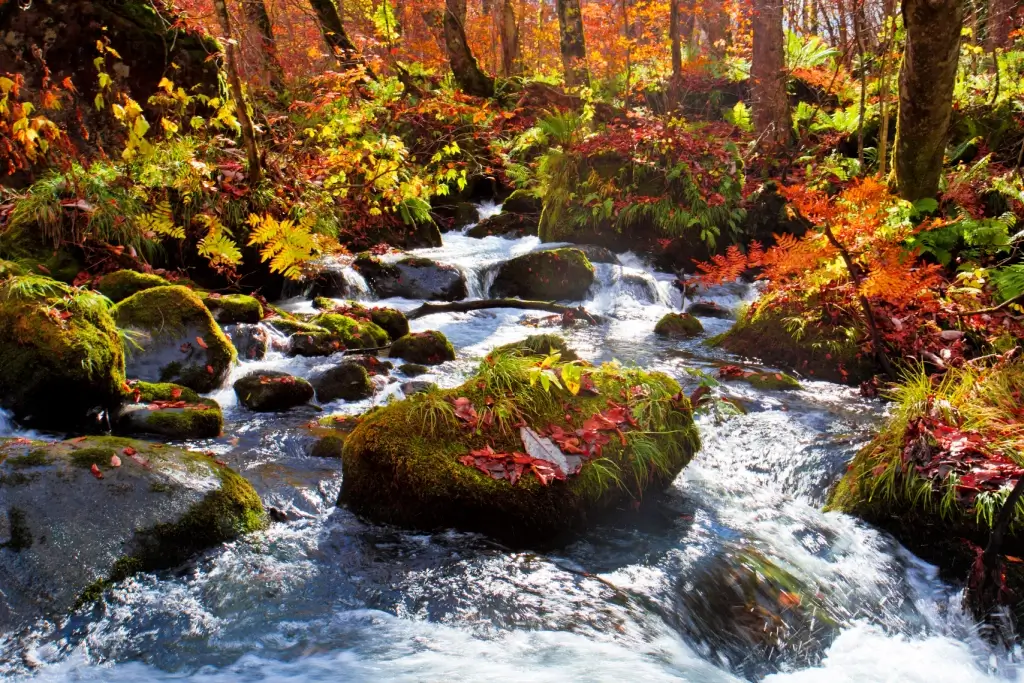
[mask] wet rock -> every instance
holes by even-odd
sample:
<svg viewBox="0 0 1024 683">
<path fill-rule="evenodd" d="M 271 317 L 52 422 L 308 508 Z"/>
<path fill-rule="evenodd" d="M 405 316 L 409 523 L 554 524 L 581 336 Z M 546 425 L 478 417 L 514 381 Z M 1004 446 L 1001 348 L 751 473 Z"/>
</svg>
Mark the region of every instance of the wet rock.
<svg viewBox="0 0 1024 683">
<path fill-rule="evenodd" d="M 516 297 L 531 300 L 569 300 L 576 301 L 584 299 L 594 280 L 594 268 L 582 251 L 570 248 L 533 252 L 510 260 L 500 266 L 489 295 L 495 298 Z"/>
<path fill-rule="evenodd" d="M 0 406 L 12 411 L 17 419 L 33 426 L 61 429 L 70 429 L 84 422 L 89 412 L 96 407 L 112 409 L 123 400 L 125 375 L 122 342 L 104 299 L 95 293 L 76 289 L 50 279 L 37 276 L 20 276 L 0 282 Z"/>
<path fill-rule="evenodd" d="M 530 380 L 531 359 L 520 363 L 503 363 L 500 374 L 491 373 L 484 363 L 481 374 L 452 390 L 432 390 L 389 404 L 366 415 L 344 444 L 341 503 L 373 520 L 418 529 L 453 528 L 490 534 L 504 541 L 525 544 L 548 542 L 593 523 L 603 514 L 631 508 L 632 500 L 651 496 L 670 484 L 700 445 L 688 402 L 675 381 L 665 375 L 632 369 L 591 369 L 584 381 L 593 383 L 593 390 L 575 396 L 554 387 L 551 394 Z M 579 425 L 566 423 L 565 414 L 579 415 L 582 421 L 604 411 L 594 425 L 622 422 L 622 439 L 612 427 L 603 435 L 587 431 L 583 441 L 575 433 Z M 498 414 L 511 414 L 525 422 L 525 428 L 490 420 L 490 404 Z M 575 453 L 598 441 L 602 443 L 600 464 Z M 552 425 L 558 427 L 567 446 L 565 453 L 547 435 Z M 537 460 L 513 463 L 511 453 L 526 453 Z M 620 409 L 609 408 L 608 397 L 626 396 Z M 554 371 L 564 373 L 564 366 L 555 366 Z"/>
<path fill-rule="evenodd" d="M 532 192 L 520 189 L 513 192 L 503 203 L 501 209 L 502 213 L 539 216 L 543 207 L 542 200 Z"/>
<path fill-rule="evenodd" d="M 309 402 L 314 398 L 314 389 L 308 381 L 282 372 L 272 371 L 255 371 L 236 381 L 233 386 L 236 396 L 245 407 L 255 412 L 282 412 Z"/>
<path fill-rule="evenodd" d="M 459 269 L 451 265 L 437 263 L 429 259 L 414 257 L 409 257 L 395 263 L 387 263 L 367 254 L 361 254 L 356 259 L 354 267 L 367 281 L 374 293 L 383 298 L 397 297 L 421 300 L 457 301 L 466 298 L 468 291 L 465 276 Z"/>
<path fill-rule="evenodd" d="M 732 312 L 716 303 L 712 302 L 695 302 L 686 308 L 686 312 L 693 316 L 723 319 L 728 319 L 732 317 Z"/>
<path fill-rule="evenodd" d="M 447 229 L 458 229 L 477 222 L 479 219 L 479 209 L 474 203 L 462 201 L 451 204 L 444 204 L 436 206 L 432 209 L 434 214 Z"/>
<path fill-rule="evenodd" d="M 316 297 L 344 298 L 354 295 L 352 287 L 346 274 L 347 265 L 334 261 L 330 261 L 320 265 L 319 270 L 313 280 L 309 296 Z"/>
<path fill-rule="evenodd" d="M 202 393 L 211 392 L 223 384 L 236 360 L 236 351 L 201 300 L 193 291 L 181 286 L 168 286 L 144 290 L 120 302 L 112 311 L 118 325 L 131 334 L 126 370 L 128 377 L 149 382 L 175 382 Z"/>
<path fill-rule="evenodd" d="M 394 358 L 400 358 L 411 363 L 426 365 L 435 365 L 455 359 L 454 347 L 441 332 L 435 331 L 408 334 L 394 342 L 390 348 L 389 355 Z"/>
<path fill-rule="evenodd" d="M 97 599 L 107 586 L 136 572 L 173 568 L 197 553 L 266 526 L 261 499 L 243 477 L 205 455 L 149 442 L 110 437 L 94 437 L 61 442 L 7 440 L 0 445 L 0 580 L 5 598 L 0 603 L 0 628 L 6 633 L 39 617 L 66 615 L 78 602 Z"/>
<path fill-rule="evenodd" d="M 183 440 L 213 438 L 220 435 L 223 425 L 222 411 L 216 401 L 201 397 L 191 389 L 170 383 L 133 382 L 131 386 L 133 401 L 122 407 L 115 419 L 114 425 L 116 433 L 127 436 L 158 436 L 173 440 Z"/>
<path fill-rule="evenodd" d="M 409 396 L 421 393 L 428 392 L 437 387 L 436 383 L 425 380 L 413 380 L 402 383 L 400 389 L 405 396 Z"/>
<path fill-rule="evenodd" d="M 466 232 L 467 236 L 474 238 L 482 238 L 490 236 L 496 236 L 516 238 L 537 234 L 538 226 L 538 217 L 534 216 L 511 213 L 501 213 L 494 216 L 482 219 L 473 227 Z"/>
<path fill-rule="evenodd" d="M 620 282 L 623 289 L 639 301 L 650 303 L 654 303 L 659 301 L 660 295 L 657 284 L 650 276 L 642 275 L 635 273 L 622 273 Z"/>
<path fill-rule="evenodd" d="M 411 363 L 406 363 L 399 366 L 398 370 L 408 377 L 417 377 L 421 375 L 429 373 L 431 371 L 429 367 L 421 364 Z"/>
<path fill-rule="evenodd" d="M 698 336 L 704 332 L 703 326 L 697 318 L 688 313 L 669 313 L 662 317 L 655 327 L 655 334 L 666 337 L 675 338 L 686 338 Z"/>
<path fill-rule="evenodd" d="M 366 370 L 362 365 L 352 362 L 344 362 L 312 379 L 311 383 L 315 391 L 317 401 L 321 403 L 328 403 L 336 400 L 355 401 L 361 400 L 372 396 L 374 392 L 374 387 Z"/>
<path fill-rule="evenodd" d="M 257 324 L 243 324 L 224 326 L 223 331 L 235 348 L 239 358 L 246 360 L 263 360 L 270 346 L 270 336 L 267 329 Z"/>
<path fill-rule="evenodd" d="M 389 361 L 381 359 L 371 355 L 354 355 L 345 357 L 345 362 L 355 364 L 361 366 L 371 377 L 375 375 L 387 375 L 394 368 L 394 364 Z"/>
<path fill-rule="evenodd" d="M 500 346 L 494 349 L 494 354 L 513 353 L 524 356 L 538 356 L 545 357 L 556 353 L 560 354 L 560 361 L 573 361 L 579 359 L 576 353 L 561 336 L 552 334 L 539 334 L 530 336 L 520 341 Z"/>
<path fill-rule="evenodd" d="M 809 221 L 790 209 L 787 200 L 778 193 L 778 187 L 775 181 L 767 181 L 747 198 L 746 202 L 748 206 L 743 228 L 746 235 L 745 242 L 757 240 L 767 247 L 776 243 L 775 235 L 792 235 L 800 238 L 813 226 Z"/>
<path fill-rule="evenodd" d="M 224 325 L 244 323 L 253 324 L 259 323 L 264 318 L 264 310 L 262 304 L 255 297 L 239 294 L 205 294 L 199 295 L 218 323 Z"/>
<path fill-rule="evenodd" d="M 619 260 L 617 255 L 609 249 L 598 245 L 582 244 L 573 247 L 583 252 L 592 263 L 619 264 Z"/>
<path fill-rule="evenodd" d="M 326 458 L 341 459 L 345 441 L 345 435 L 340 433 L 323 436 L 314 443 L 310 450 L 310 457 Z"/>
<path fill-rule="evenodd" d="M 131 270 L 118 270 L 101 277 L 96 284 L 96 289 L 110 300 L 116 303 L 140 291 L 171 284 L 166 279 L 157 275 L 146 273 L 141 273 Z"/>
<path fill-rule="evenodd" d="M 341 351 L 356 349 L 371 349 L 385 346 L 389 341 L 388 333 L 372 322 L 358 320 L 352 317 L 338 313 L 328 312 L 316 316 L 308 326 L 299 327 L 300 331 L 291 335 L 289 343 L 289 355 L 311 356 L 326 356 Z"/>
</svg>

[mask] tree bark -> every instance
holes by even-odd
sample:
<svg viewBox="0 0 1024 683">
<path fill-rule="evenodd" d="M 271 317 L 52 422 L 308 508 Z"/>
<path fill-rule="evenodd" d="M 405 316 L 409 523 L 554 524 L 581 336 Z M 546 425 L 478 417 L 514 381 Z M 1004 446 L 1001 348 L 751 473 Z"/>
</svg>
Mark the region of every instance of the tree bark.
<svg viewBox="0 0 1024 683">
<path fill-rule="evenodd" d="M 717 58 L 724 57 L 728 40 L 729 18 L 722 4 L 722 0 L 714 0 L 707 5 L 703 6 L 705 27 L 708 41 L 708 53 Z"/>
<path fill-rule="evenodd" d="M 507 77 L 520 73 L 520 53 L 519 28 L 512 0 L 504 0 L 500 21 L 501 56 L 502 74 Z"/>
<path fill-rule="evenodd" d="M 357 48 L 347 34 L 339 12 L 334 0 L 310 0 L 310 4 L 314 10 L 324 39 L 329 49 L 338 61 L 343 70 L 347 70 L 364 67 L 365 63 Z"/>
<path fill-rule="evenodd" d="M 277 47 L 269 14 L 264 0 L 244 0 L 243 4 L 246 16 L 250 24 L 258 30 L 260 37 L 260 51 L 263 64 L 269 75 L 271 88 L 275 91 L 281 91 L 284 86 L 284 70 L 277 54 Z"/>
<path fill-rule="evenodd" d="M 236 43 L 232 36 L 230 15 L 225 0 L 214 0 L 215 13 L 224 34 L 226 65 L 229 89 L 235 106 L 237 118 L 239 122 L 248 164 L 248 180 L 251 187 L 260 183 L 262 179 L 262 166 L 254 128 L 248 109 L 238 68 Z"/>
<path fill-rule="evenodd" d="M 468 94 L 481 97 L 492 97 L 494 93 L 494 80 L 482 71 L 468 44 L 464 28 L 466 12 L 466 0 L 445 0 L 446 6 L 443 20 L 444 36 L 453 75 L 460 88 Z"/>
<path fill-rule="evenodd" d="M 682 21 L 680 8 L 679 4 L 680 0 L 670 0 L 670 31 L 672 66 L 672 79 L 677 82 L 681 80 L 682 74 Z"/>
<path fill-rule="evenodd" d="M 560 49 L 564 72 L 564 79 L 567 87 L 589 86 L 590 81 L 587 63 L 585 39 L 580 0 L 556 0 L 556 6 L 559 20 L 560 38 Z"/>
<path fill-rule="evenodd" d="M 952 101 L 960 47 L 960 35 L 964 18 L 964 0 L 903 0 L 902 12 L 907 35 L 903 61 L 899 77 L 899 105 L 894 167 L 896 183 L 901 196 L 910 201 L 937 196 L 952 113 Z"/>
<path fill-rule="evenodd" d="M 1015 4 L 1015 0 L 989 0 L 986 24 L 987 42 L 988 49 L 993 52 L 999 48 L 1007 48 L 1010 43 L 1010 35 L 1013 24 L 1013 16 Z"/>
<path fill-rule="evenodd" d="M 754 0 L 753 33 L 753 50 L 751 70 L 751 90 L 754 127 L 759 139 L 773 145 L 785 145 L 789 138 L 790 123 L 789 102 L 786 89 L 782 0 Z"/>
</svg>

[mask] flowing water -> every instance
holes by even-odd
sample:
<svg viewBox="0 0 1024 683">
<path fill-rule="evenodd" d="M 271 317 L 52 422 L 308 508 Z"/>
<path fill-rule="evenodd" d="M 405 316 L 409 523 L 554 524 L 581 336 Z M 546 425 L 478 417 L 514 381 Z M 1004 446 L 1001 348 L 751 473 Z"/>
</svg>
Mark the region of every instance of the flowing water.
<svg viewBox="0 0 1024 683">
<path fill-rule="evenodd" d="M 806 381 L 799 392 L 759 392 L 741 382 L 721 389 L 744 405 L 745 415 L 700 417 L 703 449 L 677 479 L 667 501 L 620 526 L 598 527 L 555 553 L 513 552 L 481 536 L 454 532 L 425 534 L 369 524 L 334 506 L 341 482 L 340 464 L 306 456 L 312 438 L 304 426 L 318 415 L 310 407 L 282 415 L 251 415 L 239 407 L 230 388 L 212 395 L 225 406 L 225 437 L 201 444 L 250 478 L 266 502 L 289 517 L 268 530 L 209 552 L 176 572 L 138 575 L 108 592 L 103 601 L 56 623 L 41 622 L 18 633 L 0 635 L 0 676 L 47 681 L 485 681 L 768 681 L 772 683 L 905 681 L 954 682 L 1024 680 L 1018 651 L 992 650 L 976 635 L 976 626 L 959 611 L 959 591 L 885 534 L 847 516 L 820 511 L 827 490 L 881 418 L 885 405 L 828 382 Z M 651 331 L 659 317 L 683 304 L 669 274 L 650 273 L 635 256 L 625 254 L 618 265 L 602 265 L 586 308 L 605 317 L 603 325 L 565 332 L 582 357 L 597 362 L 615 359 L 667 372 L 692 391 L 699 381 L 691 372 L 739 361 L 695 341 L 658 341 Z M 413 321 L 414 330 L 441 329 L 458 348 L 459 358 L 426 377 L 443 386 L 456 386 L 490 348 L 536 332 L 530 311 L 489 310 L 463 314 L 439 314 Z M 536 239 L 472 238 L 449 232 L 443 247 L 415 253 L 462 268 L 474 297 L 483 296 L 500 262 L 541 247 Z M 235 377 L 261 367 L 307 376 L 338 359 L 290 359 L 274 354 L 263 361 L 241 363 Z M 756 292 L 736 284 L 702 296 L 733 309 Z M 371 406 L 366 402 L 324 406 L 330 412 L 357 414 Z M 731 321 L 704 319 L 708 335 L 726 330 Z M 397 393 L 394 383 L 373 397 L 377 403 Z M 387 300 L 386 305 L 412 309 L 418 301 Z M 311 310 L 308 300 L 287 301 L 293 310 Z M 10 433 L 14 426 L 0 419 L 0 430 Z"/>
</svg>

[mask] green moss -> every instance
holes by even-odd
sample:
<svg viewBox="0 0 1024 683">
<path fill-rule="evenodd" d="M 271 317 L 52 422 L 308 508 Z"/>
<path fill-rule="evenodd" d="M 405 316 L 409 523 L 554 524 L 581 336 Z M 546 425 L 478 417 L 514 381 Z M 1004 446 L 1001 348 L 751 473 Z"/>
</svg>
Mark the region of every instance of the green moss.
<svg viewBox="0 0 1024 683">
<path fill-rule="evenodd" d="M 428 391 L 367 413 L 344 446 L 342 502 L 373 519 L 418 528 L 454 527 L 482 531 L 513 540 L 548 538 L 593 521 L 594 516 L 668 484 L 691 458 L 699 443 L 687 400 L 679 395 L 679 384 L 665 375 L 612 366 L 591 370 L 599 396 L 573 396 L 555 389 L 550 394 L 528 380 L 531 360 L 505 355 L 481 363 L 481 373 L 456 389 Z M 572 431 L 590 415 L 608 409 L 607 396 L 632 395 L 628 407 L 639 426 L 624 433 L 625 445 L 616 437 L 604 446 L 602 456 L 585 464 L 579 475 L 545 486 L 529 474 L 515 484 L 493 478 L 459 461 L 471 450 L 491 446 L 499 453 L 524 450 L 518 427 L 522 421 L 538 430 L 555 424 Z M 451 400 L 466 397 L 481 412 L 491 399 L 494 416 L 493 427 L 469 431 L 455 416 Z M 568 425 L 565 414 L 574 416 Z"/>
<path fill-rule="evenodd" d="M 789 375 L 784 373 L 760 372 L 754 372 L 744 375 L 743 379 L 756 388 L 764 390 L 798 390 L 802 388 L 800 384 L 796 379 Z"/>
<path fill-rule="evenodd" d="M 396 309 L 381 307 L 376 307 L 371 309 L 369 313 L 371 321 L 385 331 L 391 340 L 396 340 L 408 334 L 410 330 L 409 324 L 405 314 Z"/>
<path fill-rule="evenodd" d="M 289 335 L 299 333 L 321 333 L 326 331 L 324 329 L 314 324 L 295 319 L 281 318 L 274 318 L 266 321 L 270 326 L 283 333 Z"/>
<path fill-rule="evenodd" d="M 32 417 L 32 425 L 69 428 L 84 419 L 87 413 L 96 406 L 111 408 L 123 398 L 124 356 L 121 338 L 107 309 L 108 304 L 103 297 L 38 276 L 21 276 L 0 283 L 0 405 L 12 410 L 18 418 Z"/>
<path fill-rule="evenodd" d="M 580 300 L 584 298 L 594 281 L 595 273 L 593 266 L 582 250 L 571 248 L 561 248 L 535 252 L 514 258 L 502 264 L 490 289 L 490 296 L 499 297 L 515 296 L 533 300 Z"/>
<path fill-rule="evenodd" d="M 311 447 L 310 455 L 314 457 L 341 459 L 342 455 L 343 449 L 346 438 L 345 434 L 332 434 L 321 438 Z"/>
<path fill-rule="evenodd" d="M 96 289 L 102 294 L 114 302 L 119 302 L 140 291 L 170 284 L 167 280 L 157 275 L 137 272 L 130 270 L 120 270 L 102 276 L 96 285 Z"/>
<path fill-rule="evenodd" d="M 662 317 L 656 325 L 654 331 L 656 335 L 674 338 L 687 338 L 701 335 L 704 331 L 703 324 L 694 316 L 687 313 L 669 313 Z"/>
<path fill-rule="evenodd" d="M 76 466 L 89 469 L 94 465 L 105 468 L 110 466 L 112 456 L 116 455 L 116 451 L 112 449 L 103 447 L 88 447 L 73 451 L 70 455 L 70 461 Z"/>
<path fill-rule="evenodd" d="M 391 357 L 400 358 L 409 362 L 427 365 L 435 365 L 455 359 L 455 351 L 453 346 L 440 331 L 428 331 L 406 335 L 394 342 L 389 351 Z"/>
<path fill-rule="evenodd" d="M 36 449 L 23 456 L 18 456 L 9 458 L 5 461 L 12 467 L 18 469 L 24 469 L 49 465 L 50 460 L 45 450 L 41 449 Z"/>
<path fill-rule="evenodd" d="M 207 409 L 168 409 L 149 411 L 145 421 L 148 432 L 176 439 L 191 439 L 212 438 L 221 434 L 223 427 L 223 418 L 220 409 L 215 405 Z"/>
<path fill-rule="evenodd" d="M 525 356 L 547 356 L 554 353 L 559 353 L 561 362 L 578 360 L 576 352 L 568 346 L 567 342 L 561 336 L 553 334 L 539 334 L 530 336 L 520 341 L 500 346 L 494 349 L 493 353 L 498 354 L 514 353 Z"/>
<path fill-rule="evenodd" d="M 406 363 L 399 366 L 398 370 L 409 377 L 417 377 L 430 372 L 430 368 L 422 364 Z"/>
<path fill-rule="evenodd" d="M 315 297 L 312 301 L 312 305 L 314 309 L 322 311 L 328 311 L 333 309 L 338 305 L 333 299 L 326 297 Z"/>
<path fill-rule="evenodd" d="M 214 316 L 215 320 L 222 325 L 245 323 L 254 324 L 260 322 L 264 316 L 264 309 L 261 303 L 253 297 L 240 294 L 229 294 L 217 296 L 206 294 L 201 296 L 202 300 Z"/>
<path fill-rule="evenodd" d="M 333 313 L 321 313 L 310 322 L 326 330 L 347 349 L 375 348 L 386 345 L 389 340 L 388 334 L 380 327 L 372 322 L 363 322 L 344 315 Z"/>
<path fill-rule="evenodd" d="M 875 375 L 877 368 L 872 358 L 863 356 L 855 341 L 856 335 L 854 329 L 824 318 L 824 314 L 812 299 L 799 303 L 763 298 L 748 310 L 739 314 L 737 322 L 730 330 L 707 341 L 709 345 L 719 346 L 737 355 L 758 359 L 767 364 L 794 369 L 801 373 L 820 379 L 857 384 Z M 814 316 L 815 320 L 805 322 L 804 315 Z"/>
<path fill-rule="evenodd" d="M 0 259 L 0 280 L 5 280 L 9 278 L 24 275 L 28 273 L 28 271 L 18 264 L 14 262 Z"/>
</svg>

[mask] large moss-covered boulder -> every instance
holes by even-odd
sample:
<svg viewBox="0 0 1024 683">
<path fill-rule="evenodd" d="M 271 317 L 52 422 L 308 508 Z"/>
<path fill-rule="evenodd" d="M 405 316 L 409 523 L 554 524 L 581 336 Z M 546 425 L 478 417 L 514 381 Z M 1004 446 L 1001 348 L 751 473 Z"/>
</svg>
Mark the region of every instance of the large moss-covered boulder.
<svg viewBox="0 0 1024 683">
<path fill-rule="evenodd" d="M 367 413 L 346 441 L 343 453 L 343 479 L 340 503 L 376 521 L 420 529 L 456 528 L 487 533 L 508 542 L 526 544 L 549 541 L 590 524 L 613 510 L 631 509 L 634 502 L 665 488 L 688 462 L 700 444 L 689 405 L 676 382 L 665 375 L 608 365 L 601 368 L 555 365 L 551 373 L 577 373 L 583 387 L 576 396 L 552 385 L 549 390 L 529 379 L 538 359 L 497 354 L 482 362 L 479 374 L 458 388 L 447 390 L 432 389 Z"/>
<path fill-rule="evenodd" d="M 426 365 L 435 365 L 455 359 L 455 351 L 453 346 L 440 331 L 426 331 L 419 333 L 412 333 L 395 341 L 390 348 L 389 355 L 394 358 L 400 358 L 410 363 Z"/>
<path fill-rule="evenodd" d="M 721 347 L 735 354 L 759 360 L 767 364 L 796 370 L 802 374 L 829 381 L 859 383 L 872 377 L 879 370 L 872 357 L 864 355 L 853 340 L 854 321 L 843 322 L 834 320 L 812 300 L 798 303 L 770 297 L 763 298 L 738 315 L 736 323 L 728 332 L 708 340 L 709 344 Z M 793 319 L 806 319 L 799 334 L 793 333 Z"/>
<path fill-rule="evenodd" d="M 514 258 L 502 264 L 490 289 L 490 295 L 495 298 L 516 297 L 531 300 L 571 300 L 576 301 L 584 299 L 595 278 L 594 267 L 582 251 L 572 248 L 562 248 L 535 252 Z"/>
<path fill-rule="evenodd" d="M 223 423 L 222 410 L 217 402 L 200 396 L 189 388 L 169 383 L 151 383 L 138 381 L 131 384 L 131 401 L 120 409 L 114 423 L 116 433 L 128 436 L 152 436 L 175 440 L 214 438 L 221 434 Z"/>
<path fill-rule="evenodd" d="M 318 315 L 305 325 L 292 326 L 297 330 L 291 335 L 289 345 L 289 354 L 310 357 L 331 355 L 336 352 L 357 349 L 370 349 L 382 347 L 389 342 L 389 336 L 381 327 L 368 320 L 360 320 L 349 315 L 335 312 L 326 312 Z"/>
<path fill-rule="evenodd" d="M 409 257 L 394 263 L 386 263 L 375 257 L 367 254 L 361 254 L 355 260 L 354 267 L 365 279 L 375 294 L 382 298 L 399 297 L 420 300 L 456 301 L 464 299 L 468 292 L 465 275 L 455 266 L 437 263 L 429 259 L 417 257 Z"/>
<path fill-rule="evenodd" d="M 97 282 L 96 287 L 97 291 L 116 303 L 140 291 L 156 287 L 165 286 L 170 284 L 165 278 L 149 273 L 142 273 L 131 270 L 119 270 L 102 276 Z"/>
<path fill-rule="evenodd" d="M 0 582 L 5 596 L 0 602 L 0 628 L 6 633 L 39 617 L 64 615 L 79 601 L 97 598 L 106 586 L 133 573 L 174 567 L 197 553 L 266 525 L 261 499 L 243 477 L 208 456 L 155 443 L 110 437 L 92 437 L 61 442 L 10 440 L 0 443 Z"/>
<path fill-rule="evenodd" d="M 18 419 L 34 426 L 57 428 L 71 428 L 84 420 L 93 408 L 112 409 L 123 399 L 125 376 L 122 343 L 105 299 L 91 292 L 76 289 L 50 279 L 36 276 L 13 277 L 0 284 L 0 406 L 12 411 Z"/>
<path fill-rule="evenodd" d="M 259 323 L 264 316 L 264 310 L 262 305 L 258 300 L 251 296 L 240 294 L 202 294 L 201 298 L 218 323 L 225 325 L 244 323 L 251 324 Z"/>
<path fill-rule="evenodd" d="M 698 336 L 704 332 L 703 326 L 700 322 L 694 315 L 687 313 L 669 313 L 662 317 L 656 325 L 654 330 L 656 335 L 671 338 L 686 338 Z"/>
<path fill-rule="evenodd" d="M 543 208 L 542 200 L 532 191 L 521 189 L 516 190 L 502 203 L 501 212 L 507 214 L 539 216 Z"/>
<path fill-rule="evenodd" d="M 328 403 L 336 400 L 355 401 L 365 399 L 373 394 L 374 388 L 367 371 L 361 364 L 353 362 L 344 362 L 331 368 L 312 379 L 311 383 L 315 389 L 317 402 Z"/>
<path fill-rule="evenodd" d="M 130 335 L 126 373 L 130 378 L 151 382 L 174 382 L 203 393 L 214 390 L 223 384 L 236 360 L 236 351 L 197 294 L 182 286 L 168 286 L 144 290 L 122 301 L 112 310 L 118 325 Z"/>
<path fill-rule="evenodd" d="M 309 402 L 314 398 L 314 389 L 307 380 L 277 371 L 255 371 L 237 380 L 233 386 L 237 398 L 247 408 L 255 412 L 282 412 Z"/>
</svg>

